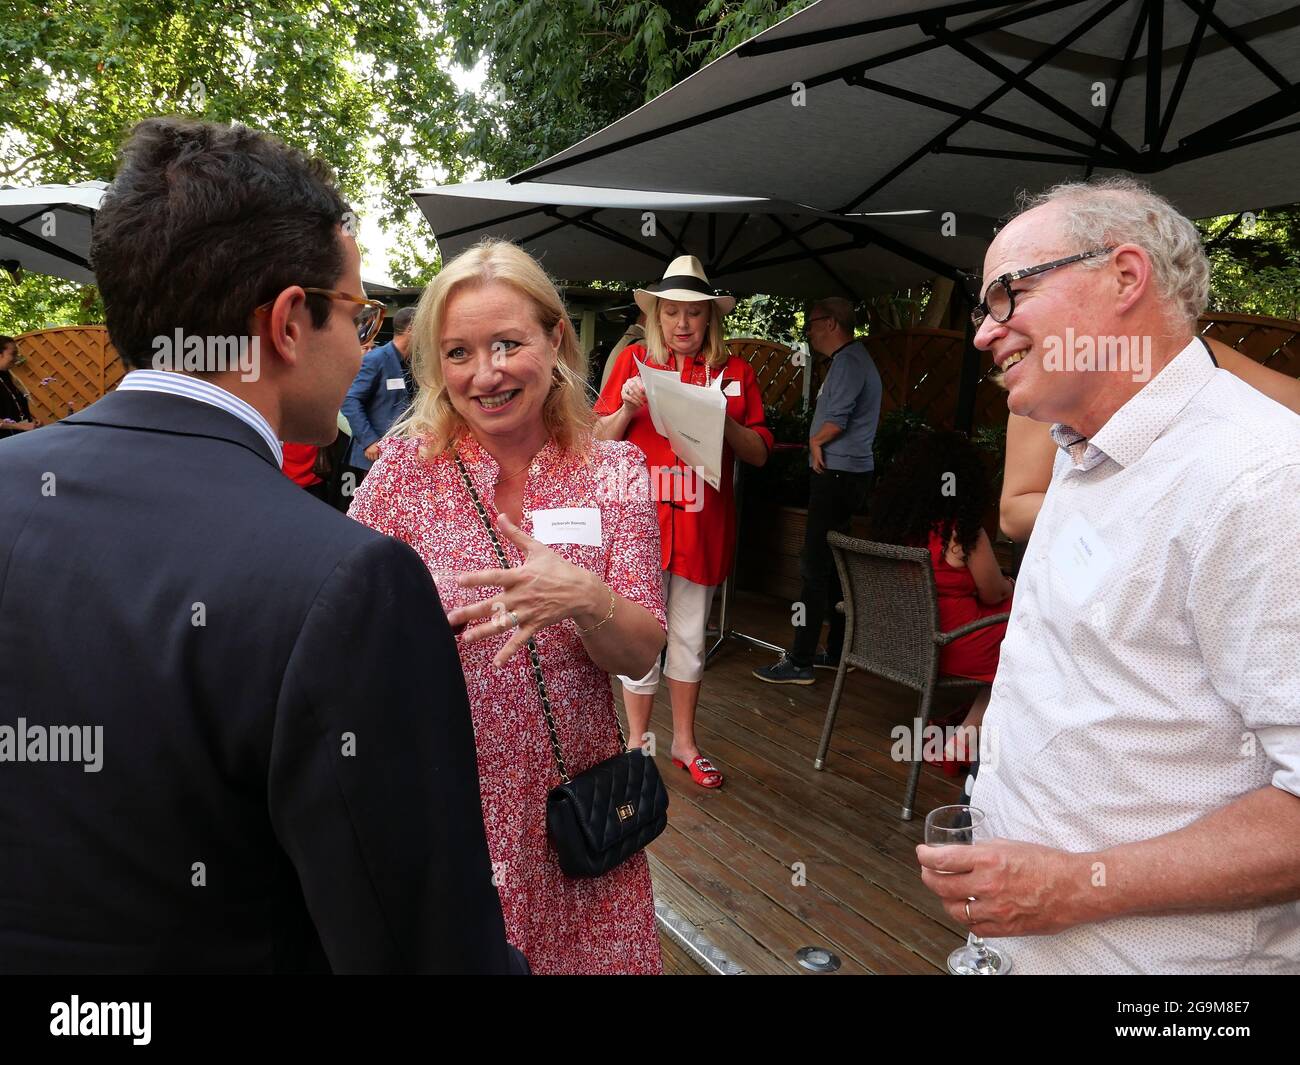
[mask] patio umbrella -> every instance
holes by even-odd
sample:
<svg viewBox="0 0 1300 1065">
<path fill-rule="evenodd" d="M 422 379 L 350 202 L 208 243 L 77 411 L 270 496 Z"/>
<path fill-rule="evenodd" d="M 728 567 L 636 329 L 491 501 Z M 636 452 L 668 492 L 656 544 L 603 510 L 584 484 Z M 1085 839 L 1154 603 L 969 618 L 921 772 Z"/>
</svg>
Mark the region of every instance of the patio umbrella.
<svg viewBox="0 0 1300 1065">
<path fill-rule="evenodd" d="M 103 181 L 89 181 L 71 185 L 48 185 L 0 189 L 0 267 L 53 275 L 84 284 L 94 284 L 94 277 L 88 262 L 93 218 L 107 187 Z"/>
<path fill-rule="evenodd" d="M 1300 8 L 1291 0 L 1056 0 L 1046 2 L 883 0 L 868 6 L 854 0 L 821 0 L 715 61 L 631 114 L 514 178 L 617 187 L 634 175 L 640 188 L 796 199 L 820 209 L 841 212 L 924 207 L 990 216 L 1005 214 L 1017 188 L 1039 189 L 1061 180 L 1111 172 L 1138 173 L 1193 218 L 1295 202 L 1300 196 Z"/>
<path fill-rule="evenodd" d="M 511 179 L 619 187 L 633 173 L 639 186 L 652 190 L 792 198 L 833 213 L 925 208 L 957 215 L 1000 216 L 1010 209 L 1017 189 L 1037 190 L 1059 181 L 1113 172 L 1137 172 L 1192 217 L 1248 210 L 1300 200 L 1300 10 L 1289 0 L 1043 0 L 1038 2 L 883 0 L 867 11 L 855 0 L 820 0 L 714 62 L 614 124 Z M 968 344 L 959 393 L 957 425 L 970 427 L 980 355 Z"/>
<path fill-rule="evenodd" d="M 834 294 L 856 297 L 919 283 L 938 274 L 956 278 L 958 268 L 978 267 L 992 232 L 992 220 L 969 217 L 951 220 L 950 236 L 929 211 L 882 216 L 839 216 L 789 203 L 753 197 L 652 192 L 527 182 L 488 181 L 415 190 L 412 195 L 434 230 L 445 261 L 487 235 L 512 240 L 536 254 L 552 275 L 569 280 L 643 281 L 660 276 L 665 264 L 680 253 L 699 256 L 712 282 L 729 291 L 814 298 Z"/>
</svg>

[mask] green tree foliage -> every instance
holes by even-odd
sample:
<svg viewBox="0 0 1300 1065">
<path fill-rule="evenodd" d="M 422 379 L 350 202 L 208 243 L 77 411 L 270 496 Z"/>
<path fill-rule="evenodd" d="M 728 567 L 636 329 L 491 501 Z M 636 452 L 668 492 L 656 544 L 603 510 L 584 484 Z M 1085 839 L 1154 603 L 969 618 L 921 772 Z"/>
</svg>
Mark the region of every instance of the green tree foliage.
<svg viewBox="0 0 1300 1065">
<path fill-rule="evenodd" d="M 1210 309 L 1214 311 L 1271 316 L 1294 320 L 1300 319 L 1300 209 L 1291 207 L 1207 220 L 1201 227 L 1213 268 Z"/>
<path fill-rule="evenodd" d="M 467 0 L 443 3 L 447 31 L 459 63 L 468 68 L 487 61 L 488 89 L 473 116 L 469 150 L 483 165 L 483 177 L 500 177 L 522 170 L 607 125 L 737 45 L 807 5 L 812 0 L 710 0 L 705 4 L 684 0 Z"/>
<path fill-rule="evenodd" d="M 399 235 L 390 270 L 400 284 L 422 284 L 436 272 L 437 260 L 426 226 L 406 194 L 419 184 L 504 176 L 518 171 L 595 132 L 755 34 L 808 5 L 812 0 L 341 0 L 65 0 L 56 5 L 29 0 L 0 1 L 0 185 L 112 178 L 120 139 L 135 121 L 152 114 L 180 113 L 258 126 L 333 162 L 345 192 L 359 204 L 363 189 L 377 196 L 378 218 L 363 218 L 362 243 L 378 221 Z M 1251 226 L 1227 217 L 1204 223 L 1214 265 L 1213 308 L 1300 318 L 1300 210 L 1263 211 Z M 45 325 L 100 320 L 97 296 L 70 283 L 29 275 L 17 284 L 0 274 L 0 331 L 16 332 Z M 748 301 L 735 312 L 738 328 L 789 342 L 801 319 L 798 301 Z M 916 318 L 915 292 L 872 304 L 868 317 L 874 327 Z M 483 63 L 488 75 L 484 93 L 459 94 L 447 71 L 453 62 L 469 69 Z"/>
<path fill-rule="evenodd" d="M 466 0 L 442 5 L 446 28 L 457 62 L 466 68 L 486 64 L 487 83 L 471 115 L 467 149 L 480 166 L 479 178 L 498 178 L 519 172 L 603 128 L 744 41 L 808 5 L 813 0 L 710 0 L 705 4 L 684 0 Z M 743 300 L 731 322 L 732 333 L 792 339 L 799 301 L 786 300 L 755 304 Z M 407 271 L 402 278 L 409 284 L 428 279 Z M 418 262 L 418 253 L 402 259 Z"/>
<path fill-rule="evenodd" d="M 407 195 L 435 163 L 448 180 L 459 180 L 466 168 L 462 100 L 448 73 L 451 44 L 424 4 L 411 0 L 66 0 L 54 5 L 23 0 L 0 1 L 0 185 L 111 179 L 122 138 L 136 121 L 154 114 L 178 114 L 244 123 L 276 133 L 286 141 L 332 162 L 345 192 L 356 201 L 367 188 L 378 196 L 383 221 L 424 226 Z M 33 328 L 56 321 L 80 321 L 96 307 L 73 286 L 30 275 L 15 285 L 0 276 L 0 331 Z"/>
</svg>

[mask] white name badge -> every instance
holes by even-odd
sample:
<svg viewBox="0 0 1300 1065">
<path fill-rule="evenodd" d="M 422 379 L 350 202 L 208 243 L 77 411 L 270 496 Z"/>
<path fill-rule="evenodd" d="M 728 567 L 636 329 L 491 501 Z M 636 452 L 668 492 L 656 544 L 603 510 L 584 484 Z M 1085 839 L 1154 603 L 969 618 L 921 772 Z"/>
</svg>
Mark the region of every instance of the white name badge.
<svg viewBox="0 0 1300 1065">
<path fill-rule="evenodd" d="M 1114 556 L 1088 522 L 1076 512 L 1067 522 L 1050 548 L 1049 557 L 1053 569 L 1076 604 L 1082 603 L 1091 595 L 1114 564 Z"/>
<path fill-rule="evenodd" d="M 602 542 L 601 511 L 597 508 L 572 507 L 535 510 L 532 514 L 533 528 L 532 537 L 547 545 L 567 543 L 601 547 Z"/>
<path fill-rule="evenodd" d="M 405 381 L 402 377 L 386 379 L 386 386 L 387 390 L 405 390 Z"/>
<path fill-rule="evenodd" d="M 741 382 L 733 380 L 726 383 L 723 390 L 725 395 L 729 397 L 737 397 L 741 395 Z"/>
</svg>

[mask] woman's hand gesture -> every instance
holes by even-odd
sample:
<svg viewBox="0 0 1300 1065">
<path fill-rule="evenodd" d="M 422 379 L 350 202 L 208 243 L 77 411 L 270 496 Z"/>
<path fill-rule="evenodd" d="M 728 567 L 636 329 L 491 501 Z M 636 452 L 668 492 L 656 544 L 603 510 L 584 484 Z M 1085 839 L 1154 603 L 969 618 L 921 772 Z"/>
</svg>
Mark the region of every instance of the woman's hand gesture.
<svg viewBox="0 0 1300 1065">
<path fill-rule="evenodd" d="M 517 631 L 494 658 L 494 665 L 500 668 L 540 630 L 575 615 L 592 613 L 597 602 L 608 596 L 608 590 L 592 573 L 567 561 L 546 545 L 527 535 L 502 514 L 498 516 L 497 529 L 521 550 L 525 560 L 522 566 L 509 569 L 489 569 L 461 575 L 457 582 L 464 587 L 500 587 L 502 592 L 488 599 L 452 611 L 447 620 L 454 627 L 483 619 L 491 619 L 467 629 L 461 637 L 463 643 L 472 644 L 501 634 L 517 627 Z"/>
</svg>

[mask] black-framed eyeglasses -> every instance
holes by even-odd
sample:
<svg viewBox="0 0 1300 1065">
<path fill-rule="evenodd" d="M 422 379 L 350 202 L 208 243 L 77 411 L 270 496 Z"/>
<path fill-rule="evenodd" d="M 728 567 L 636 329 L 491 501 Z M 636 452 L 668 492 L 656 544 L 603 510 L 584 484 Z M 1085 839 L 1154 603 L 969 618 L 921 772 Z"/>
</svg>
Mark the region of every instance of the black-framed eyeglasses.
<svg viewBox="0 0 1300 1065">
<path fill-rule="evenodd" d="M 832 316 L 826 315 L 816 317 L 807 319 L 805 323 L 805 331 L 808 331 L 814 323 L 818 322 L 831 320 Z"/>
<path fill-rule="evenodd" d="M 359 342 L 364 345 L 376 337 L 380 330 L 387 308 L 382 302 L 339 291 L 313 287 L 304 287 L 304 292 L 356 304 L 362 309 L 353 317 Z M 266 303 L 256 308 L 254 313 L 263 313 L 269 310 L 273 303 Z"/>
<path fill-rule="evenodd" d="M 1011 288 L 1013 282 L 1081 261 L 1109 254 L 1116 246 L 1112 246 L 1074 255 L 1047 263 L 1003 274 L 991 281 L 984 291 L 983 299 L 971 310 L 971 321 L 977 329 L 986 317 L 992 317 L 995 322 L 1004 323 L 1014 314 L 1015 294 Z"/>
</svg>

